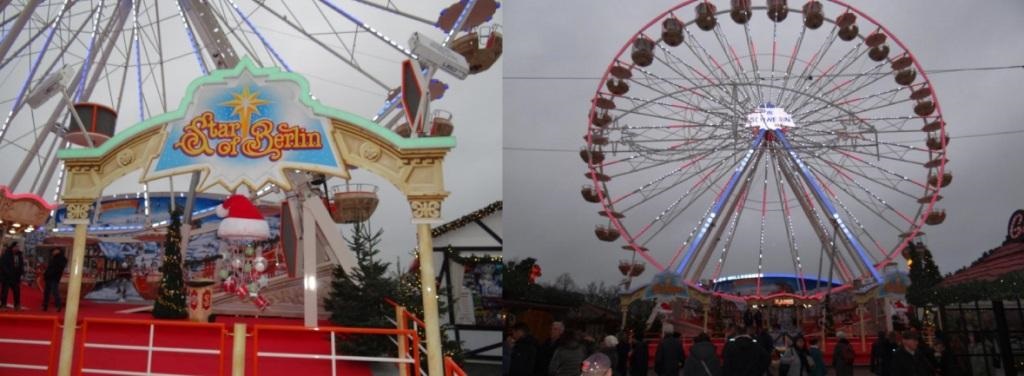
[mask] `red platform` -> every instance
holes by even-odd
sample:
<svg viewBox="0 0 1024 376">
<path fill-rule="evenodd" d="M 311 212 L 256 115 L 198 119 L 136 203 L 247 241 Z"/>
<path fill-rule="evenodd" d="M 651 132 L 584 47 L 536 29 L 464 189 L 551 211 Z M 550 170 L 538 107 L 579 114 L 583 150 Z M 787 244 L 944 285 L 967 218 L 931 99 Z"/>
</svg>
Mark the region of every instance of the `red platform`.
<svg viewBox="0 0 1024 376">
<path fill-rule="evenodd" d="M 23 285 L 21 291 L 24 310 L 16 311 L 7 309 L 0 313 L 0 337 L 41 341 L 54 340 L 54 346 L 0 343 L 0 363 L 57 364 L 60 342 L 60 327 L 53 333 L 53 318 L 62 325 L 63 315 L 55 312 L 52 306 L 49 312 L 41 311 L 41 292 Z M 223 374 L 230 374 L 232 337 L 206 327 L 190 327 L 186 322 L 175 320 L 154 320 L 149 313 L 121 314 L 116 311 L 139 307 L 140 305 L 104 303 L 82 300 L 78 319 L 150 320 L 157 323 L 153 330 L 153 346 L 170 348 L 219 349 L 223 339 Z M 148 346 L 150 325 L 129 325 L 91 320 L 86 333 L 89 343 L 111 344 L 135 346 Z M 163 373 L 216 374 L 217 365 L 221 360 L 219 355 L 158 352 L 153 352 L 152 371 Z M 145 371 L 146 351 L 89 347 L 83 367 L 122 370 Z M 331 374 L 331 362 L 326 360 L 260 359 L 259 367 L 260 375 L 301 374 Z M 302 340 L 292 340 L 287 336 L 264 337 L 261 330 L 260 351 L 273 351 L 286 342 L 287 351 L 293 353 L 330 354 L 330 336 L 319 338 L 300 336 Z M 231 332 L 234 323 L 245 323 L 250 334 L 255 324 L 266 324 L 302 327 L 303 322 L 299 319 L 238 317 L 219 316 L 216 323 L 223 323 L 227 333 Z M 371 368 L 367 363 L 340 360 L 335 363 L 338 375 L 372 375 Z M 248 335 L 246 343 L 246 375 L 253 374 L 254 339 Z M 55 369 L 50 372 L 18 369 L 0 368 L 0 374 L 37 375 L 57 374 Z M 73 364 L 77 367 L 81 361 L 83 329 L 80 323 L 76 333 L 75 359 Z M 186 324 L 181 326 L 167 326 L 162 324 Z M 329 322 L 321 321 L 320 325 L 329 326 Z"/>
</svg>

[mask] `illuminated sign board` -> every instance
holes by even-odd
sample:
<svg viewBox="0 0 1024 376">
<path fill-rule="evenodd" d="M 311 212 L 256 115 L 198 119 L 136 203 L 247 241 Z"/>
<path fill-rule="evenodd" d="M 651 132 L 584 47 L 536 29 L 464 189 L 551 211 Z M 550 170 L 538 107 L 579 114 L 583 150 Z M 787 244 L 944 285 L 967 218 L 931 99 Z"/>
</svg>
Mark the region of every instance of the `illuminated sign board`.
<svg viewBox="0 0 1024 376">
<path fill-rule="evenodd" d="M 268 184 L 290 187 L 283 173 L 287 169 L 297 169 L 347 177 L 347 173 L 329 134 L 331 120 L 316 113 L 300 99 L 309 100 L 310 95 L 294 74 L 255 67 L 245 59 L 236 70 L 215 72 L 216 78 L 205 77 L 190 85 L 184 106 L 183 116 L 165 124 L 166 137 L 160 154 L 154 158 L 143 180 L 149 180 L 198 170 L 204 173 L 200 191 L 219 184 L 230 192 L 243 184 L 255 191 Z"/>
</svg>

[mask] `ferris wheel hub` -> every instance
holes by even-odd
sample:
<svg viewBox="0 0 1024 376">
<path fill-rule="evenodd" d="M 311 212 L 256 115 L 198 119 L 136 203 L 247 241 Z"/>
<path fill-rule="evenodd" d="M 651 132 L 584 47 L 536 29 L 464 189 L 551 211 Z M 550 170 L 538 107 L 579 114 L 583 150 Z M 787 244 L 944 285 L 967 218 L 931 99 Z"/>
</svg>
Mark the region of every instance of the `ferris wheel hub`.
<svg viewBox="0 0 1024 376">
<path fill-rule="evenodd" d="M 747 115 L 746 126 L 750 128 L 769 130 L 769 131 L 779 129 L 791 128 L 796 126 L 793 121 L 792 116 L 787 113 L 784 108 L 776 106 L 770 102 L 766 102 L 756 108 L 754 112 Z"/>
</svg>

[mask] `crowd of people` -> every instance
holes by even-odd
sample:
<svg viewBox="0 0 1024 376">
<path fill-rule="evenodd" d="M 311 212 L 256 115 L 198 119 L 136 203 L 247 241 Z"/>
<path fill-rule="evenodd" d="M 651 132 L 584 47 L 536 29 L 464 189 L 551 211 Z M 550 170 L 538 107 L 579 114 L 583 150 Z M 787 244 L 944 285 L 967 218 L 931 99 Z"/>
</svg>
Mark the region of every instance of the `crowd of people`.
<svg viewBox="0 0 1024 376">
<path fill-rule="evenodd" d="M 687 353 L 680 334 L 669 324 L 663 324 L 661 337 L 651 359 L 651 353 L 641 333 L 625 332 L 598 338 L 567 329 L 562 322 L 554 322 L 547 340 L 541 342 L 531 335 L 528 325 L 521 323 L 515 325 L 505 344 L 505 359 L 502 372 L 506 376 L 678 376 L 761 376 L 765 375 L 796 376 L 853 375 L 856 352 L 844 333 L 839 332 L 828 363 L 818 337 L 805 337 L 798 333 L 774 336 L 765 328 L 754 326 L 727 329 L 725 346 L 719 351 L 707 333 L 701 333 L 694 337 Z M 870 370 L 874 375 L 945 376 L 972 375 L 972 366 L 966 357 L 952 355 L 959 345 L 954 341 L 939 338 L 934 348 L 926 344 L 915 329 L 880 334 L 870 350 Z"/>
</svg>

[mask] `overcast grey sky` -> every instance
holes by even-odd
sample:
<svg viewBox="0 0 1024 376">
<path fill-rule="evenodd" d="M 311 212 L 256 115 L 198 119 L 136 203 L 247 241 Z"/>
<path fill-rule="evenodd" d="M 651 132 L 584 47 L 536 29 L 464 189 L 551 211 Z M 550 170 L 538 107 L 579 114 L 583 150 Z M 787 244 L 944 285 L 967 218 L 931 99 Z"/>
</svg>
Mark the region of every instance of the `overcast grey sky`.
<svg viewBox="0 0 1024 376">
<path fill-rule="evenodd" d="M 349 59 L 389 88 L 400 86 L 400 63 L 407 57 L 319 2 L 267 1 L 267 6 L 284 16 L 286 22 L 251 1 L 235 1 L 270 45 L 292 69 L 309 79 L 311 92 L 325 104 L 371 119 L 384 102 L 387 91 L 334 55 Z M 432 108 L 452 112 L 458 146 L 445 159 L 445 184 L 451 195 L 443 204 L 443 220 L 452 220 L 501 198 L 501 86 L 502 58 L 488 71 L 459 80 L 443 72 L 434 76 L 451 86 L 442 99 L 433 103 Z M 142 31 L 143 87 L 146 117 L 162 113 L 159 71 L 149 70 L 158 65 L 157 40 L 163 47 L 168 109 L 175 109 L 187 84 L 201 74 L 174 1 L 142 2 L 139 19 Z M 105 68 L 103 79 L 89 100 L 119 108 L 118 131 L 140 122 L 134 54 L 128 55 L 132 21 L 130 17 Z M 353 171 L 352 183 L 372 183 L 380 186 L 380 204 L 370 224 L 385 231 L 381 257 L 392 263 L 399 255 L 408 266 L 410 250 L 416 246 L 409 205 L 395 187 L 365 171 Z M 437 41 L 442 41 L 446 35 L 431 24 L 399 16 L 352 1 L 330 1 L 404 47 L 414 31 Z M 8 163 L 0 163 L 0 183 L 9 183 L 38 130 L 58 101 L 52 100 L 39 110 L 22 110 L 0 149 Z M 63 61 L 73 65 L 82 58 L 91 39 L 89 17 L 101 2 L 78 1 L 70 10 L 45 60 L 49 62 L 80 25 L 87 26 L 72 43 Z M 252 55 L 265 66 L 282 66 L 226 1 L 211 1 L 229 32 L 229 39 L 239 55 Z M 46 38 L 38 38 L 19 58 L 0 71 L 0 112 L 7 113 L 29 70 L 30 64 Z M 389 1 L 408 14 L 431 22 L 454 1 Z M 63 1 L 42 3 L 14 47 L 20 46 L 56 15 Z M 137 173 L 125 176 L 105 191 L 108 195 L 140 192 Z M 109 23 L 118 2 L 107 1 L 100 12 L 101 26 Z M 18 191 L 25 191 L 42 169 L 35 160 Z M 287 24 L 294 21 L 329 47 L 323 48 Z M 151 191 L 164 191 L 171 187 L 167 178 L 151 183 Z M 187 188 L 188 176 L 174 178 L 176 192 Z M 123 73 L 126 84 L 122 103 L 116 103 Z M 501 25 L 503 15 L 500 9 L 491 23 Z M 5 10 L 4 19 L 13 16 L 14 5 Z M 45 199 L 52 199 L 53 184 L 49 185 Z M 333 178 L 331 185 L 343 183 Z"/>
<path fill-rule="evenodd" d="M 617 282 L 621 277 L 615 265 L 630 255 L 621 249 L 622 241 L 609 243 L 596 240 L 593 226 L 606 222 L 596 214 L 600 206 L 582 201 L 579 191 L 586 167 L 577 154 L 587 127 L 587 111 L 600 77 L 617 52 L 644 25 L 678 1 L 623 2 L 582 0 L 553 2 L 523 0 L 506 5 L 506 32 L 515 36 L 506 43 L 504 80 L 505 100 L 504 154 L 506 258 L 536 257 L 545 271 L 541 281 L 551 281 L 561 273 L 571 273 L 578 282 L 600 281 Z M 944 274 L 969 263 L 986 250 L 999 246 L 1005 236 L 1006 222 L 1014 209 L 1024 207 L 1024 169 L 1015 164 L 1024 136 L 1019 121 L 1024 115 L 1017 90 L 1024 82 L 1024 69 L 936 74 L 929 75 L 953 140 L 949 143 L 947 169 L 954 174 L 953 184 L 941 191 L 943 198 L 936 206 L 949 212 L 944 224 L 924 227 L 927 242 Z M 1010 0 L 983 2 L 913 0 L 909 1 L 857 1 L 852 4 L 881 23 L 906 44 L 926 71 L 954 68 L 1013 65 L 1024 65 L 1024 3 Z M 684 219 L 681 232 L 688 232 L 699 218 Z M 757 255 L 756 245 L 741 251 L 740 257 Z M 817 254 L 804 257 L 804 265 L 817 265 Z M 591 79 L 526 79 L 539 77 L 595 77 Z M 757 13 L 751 23 L 768 23 L 763 13 Z M 788 251 L 766 255 L 789 261 Z M 786 23 L 799 23 L 799 15 L 791 14 Z M 663 258 L 672 250 L 651 249 Z M 715 1 L 720 9 L 728 9 L 728 1 Z M 754 272 L 753 263 L 748 270 L 734 269 L 733 273 Z M 914 178 L 923 179 L 927 171 L 922 168 Z M 639 280 L 646 282 L 653 273 L 647 271 Z M 719 23 L 732 23 L 727 15 L 719 18 Z M 793 40 L 784 40 L 781 49 L 793 45 Z M 911 133 L 923 143 L 924 133 Z M 681 17 L 692 19 L 689 7 Z M 746 235 L 757 238 L 756 227 Z M 972 135 L 1008 133 L 988 136 Z"/>
</svg>

